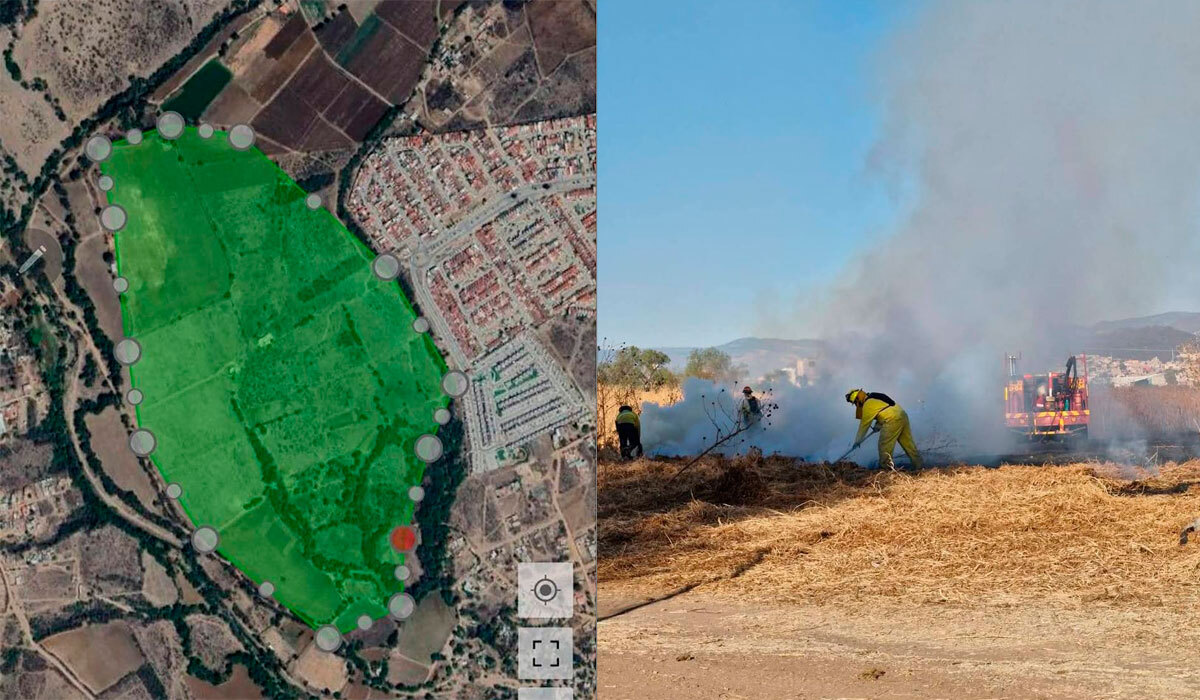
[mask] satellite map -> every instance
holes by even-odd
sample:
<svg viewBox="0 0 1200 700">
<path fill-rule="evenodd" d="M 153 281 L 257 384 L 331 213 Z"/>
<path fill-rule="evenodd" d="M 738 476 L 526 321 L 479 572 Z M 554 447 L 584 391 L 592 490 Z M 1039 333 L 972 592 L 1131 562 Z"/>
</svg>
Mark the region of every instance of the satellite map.
<svg viewBox="0 0 1200 700">
<path fill-rule="evenodd" d="M 0 697 L 45 700 L 84 698 L 581 698 L 596 694 L 596 0 L 0 0 L 0 231 Z"/>
</svg>

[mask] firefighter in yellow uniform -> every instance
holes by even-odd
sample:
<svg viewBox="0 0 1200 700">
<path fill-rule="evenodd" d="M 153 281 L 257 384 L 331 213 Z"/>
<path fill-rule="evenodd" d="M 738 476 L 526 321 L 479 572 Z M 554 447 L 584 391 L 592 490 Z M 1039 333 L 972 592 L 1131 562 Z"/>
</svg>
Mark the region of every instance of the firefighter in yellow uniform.
<svg viewBox="0 0 1200 700">
<path fill-rule="evenodd" d="M 908 417 L 905 411 L 893 400 L 885 394 L 874 392 L 868 393 L 861 389 L 854 389 L 846 394 L 846 400 L 856 406 L 856 416 L 861 422 L 854 444 L 856 448 L 865 439 L 870 424 L 874 421 L 879 432 L 878 450 L 880 467 L 894 468 L 892 453 L 897 441 L 908 456 L 916 469 L 922 467 L 922 460 L 913 438 Z"/>
<path fill-rule="evenodd" d="M 634 457 L 634 451 L 638 451 L 638 456 L 644 453 L 640 439 L 640 418 L 633 408 L 627 405 L 621 405 L 615 423 L 619 438 L 620 454 L 623 459 L 630 459 Z"/>
</svg>

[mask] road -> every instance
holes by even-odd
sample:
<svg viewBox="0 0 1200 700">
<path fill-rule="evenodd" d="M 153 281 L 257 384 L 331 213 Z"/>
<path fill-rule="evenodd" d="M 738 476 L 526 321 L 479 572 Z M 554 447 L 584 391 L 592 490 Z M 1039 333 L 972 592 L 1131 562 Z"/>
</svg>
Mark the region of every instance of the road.
<svg viewBox="0 0 1200 700">
<path fill-rule="evenodd" d="M 1190 612 L 1150 608 L 1134 611 L 1059 608 L 1051 601 L 1030 606 L 959 608 L 934 604 L 902 607 L 875 604 L 849 609 L 812 605 L 762 604 L 716 597 L 696 591 L 606 620 L 599 624 L 598 695 L 606 700 L 630 700 L 651 697 L 684 697 L 696 699 L 855 698 L 1045 698 L 1090 700 L 1096 698 L 1193 698 L 1200 695 L 1200 671 L 1193 659 L 1195 642 Z M 622 596 L 602 589 L 599 597 L 605 606 L 620 605 Z"/>
<path fill-rule="evenodd" d="M 91 353 L 100 370 L 105 388 L 111 391 L 117 391 L 107 379 L 107 361 L 97 348 L 91 335 L 72 319 L 82 316 L 82 312 L 56 287 L 57 302 L 66 310 L 63 317 L 73 339 L 79 341 L 75 360 L 70 369 L 63 400 L 63 408 L 72 444 L 81 463 L 83 472 L 97 495 L 127 521 L 147 533 L 177 548 L 182 547 L 182 541 L 169 531 L 143 517 L 120 499 L 106 491 L 98 475 L 94 473 L 80 444 L 74 421 L 79 402 L 80 378 L 84 360 L 84 353 Z"/>
</svg>

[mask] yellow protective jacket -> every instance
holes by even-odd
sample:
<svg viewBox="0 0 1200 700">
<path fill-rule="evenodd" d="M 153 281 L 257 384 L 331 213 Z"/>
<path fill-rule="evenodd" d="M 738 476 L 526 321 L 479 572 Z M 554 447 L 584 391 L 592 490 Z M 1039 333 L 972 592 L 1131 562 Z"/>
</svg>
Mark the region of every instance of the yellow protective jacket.
<svg viewBox="0 0 1200 700">
<path fill-rule="evenodd" d="M 632 424 L 640 430 L 640 419 L 637 413 L 633 411 L 623 411 L 618 413 L 615 422 L 617 424 Z"/>
<path fill-rule="evenodd" d="M 887 410 L 899 407 L 894 401 L 889 403 L 888 396 L 880 394 L 871 394 L 864 403 L 856 407 L 856 418 L 860 419 L 860 426 L 854 442 L 859 444 L 865 437 L 872 422 L 878 420 L 881 428 L 884 422 L 890 417 L 893 412 Z M 884 398 L 876 398 L 877 395 Z"/>
</svg>

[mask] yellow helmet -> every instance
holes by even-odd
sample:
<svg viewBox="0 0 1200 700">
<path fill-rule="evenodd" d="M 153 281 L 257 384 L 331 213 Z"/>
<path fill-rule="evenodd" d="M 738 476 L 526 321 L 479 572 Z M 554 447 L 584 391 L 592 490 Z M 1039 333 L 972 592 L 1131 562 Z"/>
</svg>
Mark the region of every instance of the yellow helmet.
<svg viewBox="0 0 1200 700">
<path fill-rule="evenodd" d="M 866 398 L 866 393 L 862 388 L 850 390 L 845 396 L 846 401 L 850 403 L 856 403 Z"/>
</svg>

